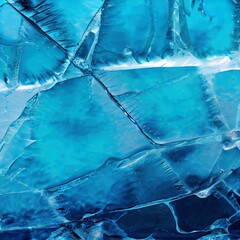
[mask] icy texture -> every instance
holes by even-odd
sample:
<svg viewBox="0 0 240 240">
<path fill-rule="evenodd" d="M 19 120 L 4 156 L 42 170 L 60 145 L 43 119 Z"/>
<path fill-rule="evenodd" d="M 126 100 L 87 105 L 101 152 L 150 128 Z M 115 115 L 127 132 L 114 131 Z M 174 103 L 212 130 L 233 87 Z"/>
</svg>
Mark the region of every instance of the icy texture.
<svg viewBox="0 0 240 240">
<path fill-rule="evenodd" d="M 75 177 L 80 176 L 92 171 L 100 165 L 107 159 L 113 156 L 120 158 L 130 155 L 143 148 L 151 148 L 150 144 L 137 130 L 118 108 L 116 108 L 114 103 L 110 101 L 99 84 L 92 78 L 84 77 L 69 80 L 58 84 L 49 91 L 40 93 L 35 101 L 24 114 L 27 118 L 16 133 L 9 132 L 6 136 L 15 135 L 3 148 L 7 150 L 2 161 L 2 169 L 7 175 L 12 174 L 23 168 L 26 169 L 14 178 L 25 183 L 30 176 L 32 179 L 30 185 L 35 188 L 44 188 Z M 28 147 L 22 146 L 22 143 L 27 139 L 32 142 Z M 107 151 L 102 151 L 102 149 L 107 149 Z M 39 178 L 34 177 L 38 174 Z"/>
<path fill-rule="evenodd" d="M 240 61 L 239 56 L 240 22 L 240 2 L 236 0 L 86 0 L 82 1 L 76 0 L 1 0 L 0 5 L 0 205 L 0 239 L 9 240 L 47 239 L 51 240 L 152 239 L 240 239 Z"/>
</svg>

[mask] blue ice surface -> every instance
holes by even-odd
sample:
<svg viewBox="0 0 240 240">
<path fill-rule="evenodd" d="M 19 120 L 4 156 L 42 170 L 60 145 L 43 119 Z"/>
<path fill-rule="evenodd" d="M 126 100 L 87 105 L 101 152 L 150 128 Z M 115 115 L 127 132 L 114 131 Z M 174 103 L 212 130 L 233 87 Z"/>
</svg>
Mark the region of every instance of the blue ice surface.
<svg viewBox="0 0 240 240">
<path fill-rule="evenodd" d="M 189 15 L 186 17 L 187 25 L 188 23 L 189 35 L 192 43 L 192 47 L 200 54 L 224 54 L 232 50 L 234 43 L 232 40 L 232 36 L 235 28 L 233 19 L 236 17 L 234 13 L 235 7 L 235 2 L 233 1 L 224 0 L 218 1 L 210 0 L 208 1 L 203 1 L 197 6 L 200 1 L 196 1 L 195 6 L 189 11 Z M 225 14 L 219 14 L 223 12 Z"/>
<path fill-rule="evenodd" d="M 108 100 L 108 96 L 93 78 L 83 77 L 62 82 L 56 85 L 49 91 L 40 93 L 37 99 L 26 113 L 27 120 L 24 121 L 12 140 L 8 145 L 8 150 L 2 163 L 6 172 L 10 175 L 27 165 L 29 166 L 15 177 L 20 181 L 26 182 L 29 177 L 33 176 L 30 185 L 35 188 L 45 188 L 63 181 L 66 181 L 77 176 L 83 175 L 93 170 L 99 166 L 107 159 L 113 156 L 120 158 L 130 155 L 142 149 L 151 148 L 150 143 L 139 133 L 137 129 L 118 108 L 116 108 L 114 103 Z M 20 145 L 26 139 L 33 141 L 26 147 Z M 103 152 L 102 149 L 108 149 Z"/>
<path fill-rule="evenodd" d="M 211 0 L 206 1 L 202 0 L 183 0 L 179 1 L 169 0 L 154 1 L 150 0 L 126 1 L 109 0 L 105 2 L 102 13 L 101 26 L 99 32 L 98 44 L 96 46 L 93 58 L 93 67 L 107 66 L 110 64 L 116 64 L 137 62 L 138 64 L 168 57 L 178 53 L 181 55 L 187 53 L 202 58 L 218 56 L 226 56 L 234 50 L 237 51 L 239 46 L 239 1 L 223 0 L 219 1 Z"/>
<path fill-rule="evenodd" d="M 71 55 L 73 55 L 81 42 L 81 39 L 85 32 L 87 27 L 98 10 L 102 6 L 103 2 L 100 0 L 83 0 L 85 1 L 72 0 L 70 5 L 68 0 L 63 0 L 59 1 L 51 0 L 44 1 L 40 0 L 24 1 L 18 0 L 10 1 L 8 2 L 12 2 L 12 6 L 18 10 L 26 17 L 33 22 L 35 26 L 45 32 L 48 36 Z"/>
<path fill-rule="evenodd" d="M 9 0 L 0 2 L 0 171 L 0 239 L 7 240 L 72 240 L 81 239 L 85 240 L 184 239 L 197 239 L 201 240 L 222 239 L 234 240 L 240 238 L 240 104 L 239 30 L 240 2 L 233 0 L 121 0 L 86 0 L 82 1 L 52 0 Z"/>
<path fill-rule="evenodd" d="M 0 9 L 1 28 L 0 33 L 0 37 L 1 47 L 0 51 L 1 61 L 0 60 L 1 71 L 0 75 L 2 80 L 10 87 L 14 87 L 20 84 L 26 85 L 38 83 L 38 82 L 42 84 L 54 78 L 57 78 L 58 73 L 64 70 L 64 67 L 67 63 L 67 55 L 53 42 L 48 39 L 44 33 L 35 28 L 19 13 L 14 10 L 10 5 L 4 4 Z"/>
<path fill-rule="evenodd" d="M 100 79 L 114 96 L 121 105 L 139 125 L 143 130 L 154 142 L 163 143 L 194 138 L 221 131 L 225 129 L 224 123 L 220 116 L 217 104 L 211 94 L 206 79 L 198 72 L 196 68 L 185 67 L 177 68 L 163 68 L 153 68 L 132 70 L 114 71 L 103 72 L 98 74 Z"/>
</svg>

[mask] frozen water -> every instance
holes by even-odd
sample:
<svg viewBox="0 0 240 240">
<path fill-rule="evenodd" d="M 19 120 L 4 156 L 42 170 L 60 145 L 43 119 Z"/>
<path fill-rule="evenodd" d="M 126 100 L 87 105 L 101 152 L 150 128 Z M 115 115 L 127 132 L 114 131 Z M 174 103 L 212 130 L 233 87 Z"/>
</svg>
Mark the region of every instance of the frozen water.
<svg viewBox="0 0 240 240">
<path fill-rule="evenodd" d="M 236 0 L 140 0 L 136 1 L 98 0 L 71 1 L 63 0 L 1 0 L 0 8 L 0 239 L 9 240 L 47 239 L 51 240 L 154 239 L 240 239 L 240 128 L 240 61 L 239 56 L 240 22 L 240 2 Z"/>
</svg>

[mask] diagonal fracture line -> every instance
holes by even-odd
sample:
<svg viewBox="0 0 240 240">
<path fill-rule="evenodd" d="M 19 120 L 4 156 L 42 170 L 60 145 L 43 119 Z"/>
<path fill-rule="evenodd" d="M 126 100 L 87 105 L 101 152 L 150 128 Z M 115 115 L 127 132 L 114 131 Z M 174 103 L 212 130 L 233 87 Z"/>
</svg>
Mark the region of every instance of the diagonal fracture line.
<svg viewBox="0 0 240 240">
<path fill-rule="evenodd" d="M 36 23 L 26 16 L 19 10 L 10 3 L 9 0 L 6 0 L 7 3 L 16 11 L 25 19 L 32 24 L 34 28 L 42 34 L 48 39 L 56 45 L 57 45 L 62 52 L 66 54 L 67 58 L 65 59 L 69 61 L 68 67 L 67 65 L 66 69 L 72 64 L 77 68 L 83 73 L 84 73 L 82 68 L 77 65 L 73 60 L 75 56 L 77 51 L 75 53 L 73 57 L 70 57 L 66 49 L 63 47 L 49 35 L 39 27 Z M 90 22 L 91 24 L 93 20 L 94 21 L 95 16 L 97 15 L 102 7 L 102 5 L 93 17 Z M 90 25 L 88 25 L 85 32 L 86 32 L 89 26 Z M 82 40 L 81 38 L 80 43 Z"/>
<path fill-rule="evenodd" d="M 53 42 L 68 56 L 68 54 L 65 48 L 64 48 L 56 41 L 45 32 L 33 21 L 27 17 L 22 13 L 17 8 L 13 6 L 13 4 L 8 1 L 10 0 L 7 0 L 7 1 L 12 8 L 16 11 L 29 22 L 41 33 L 51 41 Z"/>
<path fill-rule="evenodd" d="M 109 97 L 118 107 L 131 121 L 139 130 L 143 135 L 151 144 L 158 146 L 162 144 L 158 144 L 145 133 L 140 126 L 136 121 L 128 112 L 114 97 L 108 89 L 98 77 L 92 72 L 90 73 L 93 77 L 105 91 L 108 95 Z"/>
</svg>

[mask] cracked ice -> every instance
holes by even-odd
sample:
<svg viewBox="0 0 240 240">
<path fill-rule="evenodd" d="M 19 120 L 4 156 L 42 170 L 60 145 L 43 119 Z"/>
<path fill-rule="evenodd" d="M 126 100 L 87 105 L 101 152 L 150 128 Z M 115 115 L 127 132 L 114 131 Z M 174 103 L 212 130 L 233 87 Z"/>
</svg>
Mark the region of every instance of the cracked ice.
<svg viewBox="0 0 240 240">
<path fill-rule="evenodd" d="M 136 1 L 98 0 L 71 1 L 65 0 L 0 0 L 0 171 L 0 239 L 16 240 L 27 239 L 84 239 L 88 240 L 119 239 L 240 239 L 240 60 L 239 56 L 240 22 L 240 2 L 235 0 L 140 0 Z"/>
</svg>

